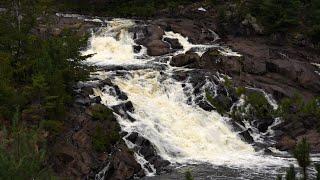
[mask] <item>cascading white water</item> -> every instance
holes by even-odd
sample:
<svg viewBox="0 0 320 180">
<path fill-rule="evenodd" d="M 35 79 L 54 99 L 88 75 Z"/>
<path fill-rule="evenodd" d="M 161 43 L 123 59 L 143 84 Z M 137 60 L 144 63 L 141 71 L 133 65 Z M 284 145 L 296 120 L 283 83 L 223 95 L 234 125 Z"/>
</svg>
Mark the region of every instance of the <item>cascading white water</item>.
<svg viewBox="0 0 320 180">
<path fill-rule="evenodd" d="M 191 91 L 182 87 L 190 87 L 191 85 L 182 86 L 182 83 L 178 82 L 170 77 L 172 68 L 168 68 L 161 73 L 155 69 L 147 69 L 127 71 L 125 76 L 118 76 L 113 72 L 100 72 L 98 76 L 100 79 L 111 78 L 114 84 L 118 85 L 121 90 L 127 94 L 128 100 L 132 102 L 135 109 L 131 116 L 137 120 L 134 122 L 119 116 L 118 120 L 121 125 L 123 131 L 130 132 L 137 132 L 144 137 L 152 142 L 155 146 L 159 155 L 173 163 L 191 163 L 208 162 L 217 165 L 245 166 L 245 167 L 286 164 L 281 159 L 262 156 L 255 152 L 252 146 L 242 141 L 231 129 L 228 125 L 218 113 L 205 111 L 199 107 L 194 103 L 187 103 L 188 98 L 186 91 Z M 142 64 L 146 63 L 146 59 L 141 58 L 141 54 L 135 54 L 133 50 L 134 41 L 133 35 L 128 32 L 128 28 L 135 24 L 128 20 L 121 20 L 117 19 L 108 23 L 107 27 L 101 29 L 90 38 L 88 49 L 82 53 L 86 55 L 94 53 L 92 57 L 88 59 L 88 63 L 93 63 L 101 66 L 114 65 L 119 65 Z M 184 47 L 182 53 L 194 47 L 198 47 L 202 50 L 211 47 L 217 47 L 217 45 L 193 45 L 185 38 L 178 34 L 171 32 L 167 32 L 165 36 L 172 38 L 177 38 Z M 102 91 L 95 88 L 95 94 L 101 97 L 104 104 L 108 106 L 112 106 L 123 102 L 110 94 L 108 90 Z M 239 54 L 227 50 L 222 54 L 229 55 L 234 55 L 238 56 Z"/>
<path fill-rule="evenodd" d="M 94 55 L 86 60 L 88 63 L 101 66 L 110 65 L 123 65 L 143 63 L 139 59 L 135 58 L 133 47 L 135 44 L 131 34 L 128 32 L 128 28 L 132 27 L 134 25 L 133 21 L 120 19 L 116 19 L 109 22 L 106 27 L 100 28 L 98 32 L 93 33 L 89 41 L 90 42 L 88 50 L 82 52 L 83 55 Z"/>
</svg>

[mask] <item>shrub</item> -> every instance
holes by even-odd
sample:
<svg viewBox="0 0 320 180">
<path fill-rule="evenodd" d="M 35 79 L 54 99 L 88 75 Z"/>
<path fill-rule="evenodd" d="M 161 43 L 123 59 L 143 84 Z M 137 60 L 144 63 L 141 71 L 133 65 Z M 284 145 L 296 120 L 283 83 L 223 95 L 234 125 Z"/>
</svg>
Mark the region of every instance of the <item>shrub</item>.
<svg viewBox="0 0 320 180">
<path fill-rule="evenodd" d="M 315 164 L 315 168 L 317 172 L 316 179 L 319 180 L 320 180 L 320 164 Z"/>
<path fill-rule="evenodd" d="M 286 180 L 296 180 L 296 174 L 295 169 L 293 165 L 290 165 L 290 168 L 287 170 L 286 175 Z"/>
<path fill-rule="evenodd" d="M 239 97 L 244 94 L 246 94 L 246 88 L 244 87 L 239 87 L 237 88 L 236 89 L 236 93 L 238 97 Z"/>
<path fill-rule="evenodd" d="M 46 130 L 50 132 L 52 135 L 56 135 L 60 133 L 61 131 L 62 133 L 63 127 L 63 122 L 58 121 L 54 120 L 43 120 L 41 123 L 40 127 L 41 127 Z"/>
<path fill-rule="evenodd" d="M 258 119 L 271 118 L 272 118 L 274 113 L 273 109 L 267 100 L 265 96 L 261 93 L 257 92 L 252 92 L 254 93 L 250 93 L 246 98 L 246 104 L 250 104 L 251 108 L 250 109 L 250 114 L 251 114 L 255 115 Z"/>
<path fill-rule="evenodd" d="M 99 152 L 105 152 L 110 150 L 111 146 L 112 145 L 116 143 L 116 142 L 120 140 L 120 136 L 116 129 L 112 130 L 109 132 L 108 132 L 101 127 L 103 126 L 97 126 L 97 127 L 93 136 L 93 141 L 92 139 L 93 147 L 94 149 Z"/>
<path fill-rule="evenodd" d="M 315 98 L 311 100 L 308 102 L 304 102 L 301 96 L 297 95 L 290 99 L 288 98 L 282 100 L 277 111 L 277 115 L 281 117 L 286 121 L 300 121 L 298 120 L 315 122 L 314 127 L 318 128 L 319 130 L 320 126 L 320 109 L 319 98 Z"/>
<path fill-rule="evenodd" d="M 298 143 L 293 153 L 294 156 L 298 162 L 299 166 L 301 167 L 303 171 L 303 174 L 304 180 L 308 179 L 307 178 L 307 168 L 310 164 L 310 146 L 306 139 L 304 137 L 301 142 Z"/>
<path fill-rule="evenodd" d="M 110 120 L 114 119 L 113 112 L 112 110 L 103 105 L 99 104 L 95 105 L 91 108 L 93 109 L 92 114 L 93 119 L 96 120 L 101 121 Z"/>
<path fill-rule="evenodd" d="M 300 1 L 298 0 L 263 0 L 260 4 L 260 8 L 258 8 L 259 12 L 256 10 L 253 11 L 257 13 L 257 15 L 260 20 L 270 33 L 275 32 L 287 32 L 290 28 L 299 24 L 299 10 L 301 6 Z"/>
<path fill-rule="evenodd" d="M 189 170 L 185 172 L 185 180 L 194 180 L 194 179 L 190 170 Z"/>
<path fill-rule="evenodd" d="M 214 98 L 212 96 L 208 91 L 205 92 L 206 98 L 211 105 L 214 106 L 219 114 L 223 114 L 229 110 L 227 108 L 229 107 L 225 107 L 222 103 L 218 101 Z"/>
<path fill-rule="evenodd" d="M 23 123 L 19 122 L 20 118 L 19 111 L 17 110 L 12 121 L 12 127 L 8 130 L 4 127 L 1 132 L 2 134 L 0 142 L 0 179 L 6 180 L 19 179 L 52 179 L 53 177 L 49 168 L 44 166 L 46 162 L 46 158 L 45 143 L 41 137 L 37 129 L 31 129 L 26 127 Z"/>
<path fill-rule="evenodd" d="M 278 175 L 276 178 L 276 180 L 282 180 L 282 175 Z"/>
</svg>

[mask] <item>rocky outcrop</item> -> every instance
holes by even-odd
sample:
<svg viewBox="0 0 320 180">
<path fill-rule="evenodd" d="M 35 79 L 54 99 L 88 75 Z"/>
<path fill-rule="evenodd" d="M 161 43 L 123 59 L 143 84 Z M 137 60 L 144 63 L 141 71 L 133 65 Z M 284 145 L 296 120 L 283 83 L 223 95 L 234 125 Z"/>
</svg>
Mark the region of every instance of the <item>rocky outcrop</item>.
<svg viewBox="0 0 320 180">
<path fill-rule="evenodd" d="M 220 53 L 218 49 L 212 49 L 203 54 L 201 58 L 201 64 L 199 64 L 199 68 L 218 71 L 222 72 L 225 74 L 240 74 L 240 73 L 242 70 L 242 59 L 241 57 L 233 56 L 225 56 Z"/>
<path fill-rule="evenodd" d="M 183 49 L 183 47 L 180 43 L 178 39 L 164 38 L 164 41 L 169 43 L 171 48 L 171 49 L 178 50 Z"/>
<path fill-rule="evenodd" d="M 320 76 L 314 72 L 318 69 L 310 63 L 313 62 L 320 62 L 320 55 L 306 50 L 301 49 L 297 50 L 290 47 L 278 47 L 267 45 L 265 40 L 258 38 L 251 39 L 233 38 L 227 43 L 235 50 L 239 52 L 243 55 L 243 68 L 242 77 L 234 75 L 234 77 L 239 84 L 245 84 L 263 89 L 272 94 L 275 98 L 280 99 L 284 97 L 292 97 L 295 92 L 299 92 L 304 96 L 306 100 L 319 94 L 320 90 Z"/>
<path fill-rule="evenodd" d="M 316 125 L 318 120 L 315 118 L 298 117 L 294 117 L 291 121 L 285 121 L 278 125 L 279 126 L 274 127 L 275 132 L 275 137 L 277 141 L 276 147 L 281 150 L 293 150 L 295 146 L 294 145 L 298 143 L 302 138 L 306 138 L 309 143 L 310 143 L 311 151 L 317 153 L 315 152 L 319 152 L 320 144 L 320 134 L 317 130 L 315 126 Z"/>
<path fill-rule="evenodd" d="M 157 154 L 156 150 L 149 140 L 146 139 L 135 132 L 134 132 L 127 136 L 126 138 L 135 145 L 135 151 L 137 152 L 145 158 L 149 163 L 150 164 L 145 164 L 145 168 L 149 169 L 151 168 L 150 165 L 151 165 L 156 169 L 157 173 L 160 173 L 167 169 L 165 169 L 170 163 L 169 161 L 165 160 L 158 155 Z"/>
<path fill-rule="evenodd" d="M 63 131 L 50 142 L 52 147 L 51 150 L 50 163 L 53 163 L 53 168 L 58 177 L 76 179 L 93 179 L 98 176 L 113 180 L 132 179 L 135 177 L 140 177 L 144 176 L 144 171 L 136 161 L 133 152 L 129 149 L 121 138 L 119 125 L 113 116 L 101 114 L 97 115 L 95 108 L 95 104 L 100 103 L 101 99 L 92 100 L 93 98 L 89 98 L 89 95 L 93 93 L 92 87 L 106 85 L 113 85 L 111 81 L 107 79 L 105 80 L 93 85 L 88 84 L 78 86 L 79 89 L 75 103 L 70 109 L 70 114 L 68 114 L 68 121 L 65 122 Z M 99 105 L 100 111 L 108 110 L 108 108 L 102 105 Z M 119 90 L 118 94 L 120 97 L 125 95 Z"/>
<path fill-rule="evenodd" d="M 137 43 L 146 47 L 148 55 L 153 56 L 158 56 L 166 54 L 170 52 L 170 48 L 169 44 L 161 40 L 164 34 L 164 30 L 160 27 L 156 25 L 150 25 L 146 27 L 145 31 L 142 31 L 145 33 L 143 38 L 139 39 L 136 40 Z"/>
<path fill-rule="evenodd" d="M 171 67 L 172 66 L 180 67 L 189 65 L 189 66 L 191 65 L 196 66 L 200 63 L 200 59 L 199 55 L 193 52 L 187 52 L 186 54 L 182 54 L 172 57 L 172 59 L 170 63 Z"/>
<path fill-rule="evenodd" d="M 125 144 L 120 144 L 113 153 L 107 165 L 104 170 L 105 171 L 100 172 L 99 175 L 100 177 L 104 177 L 104 179 L 112 179 L 117 180 L 130 179 L 134 179 L 135 176 L 140 177 L 144 176 L 144 172 L 141 168 L 140 164 L 137 163 L 133 155 L 133 151 L 129 150 L 126 146 Z"/>
<path fill-rule="evenodd" d="M 32 30 L 33 33 L 44 39 L 51 36 L 55 37 L 58 36 L 62 35 L 65 30 L 67 29 L 75 32 L 78 36 L 82 37 L 86 35 L 87 34 L 89 29 L 99 26 L 100 26 L 100 22 L 89 21 L 85 21 L 85 18 L 64 17 L 60 16 L 53 16 L 50 18 L 52 22 L 50 25 L 47 23 L 47 19 L 41 17 L 37 19 L 39 22 L 39 26 Z"/>
</svg>

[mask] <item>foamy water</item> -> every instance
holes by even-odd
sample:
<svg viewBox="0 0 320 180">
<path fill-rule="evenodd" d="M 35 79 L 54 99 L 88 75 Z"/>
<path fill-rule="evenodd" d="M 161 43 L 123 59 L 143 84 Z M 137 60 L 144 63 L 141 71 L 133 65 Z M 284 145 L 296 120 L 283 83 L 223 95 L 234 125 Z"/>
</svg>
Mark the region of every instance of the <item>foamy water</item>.
<svg viewBox="0 0 320 180">
<path fill-rule="evenodd" d="M 245 142 L 233 132 L 222 116 L 214 111 L 209 112 L 202 109 L 194 103 L 186 103 L 192 94 L 192 89 L 187 90 L 183 87 L 192 87 L 191 83 L 182 87 L 182 83 L 171 78 L 172 68 L 168 67 L 161 74 L 159 70 L 150 68 L 146 69 L 127 71 L 121 76 L 113 72 L 100 72 L 97 76 L 101 79 L 110 78 L 114 84 L 118 85 L 121 91 L 125 92 L 128 96 L 128 100 L 132 102 L 135 110 L 130 115 L 137 120 L 134 122 L 119 116 L 118 120 L 123 131 L 130 133 L 137 132 L 154 144 L 158 154 L 165 159 L 173 163 L 185 164 L 192 163 L 209 163 L 213 165 L 232 166 L 236 166 L 250 168 L 262 168 L 268 166 L 287 166 L 290 161 L 275 157 L 263 155 L 255 151 L 253 147 Z M 88 63 L 101 66 L 116 65 L 128 65 L 137 64 L 142 65 L 147 63 L 150 59 L 145 53 L 135 54 L 133 50 L 134 43 L 133 36 L 127 29 L 135 25 L 131 20 L 118 20 L 108 22 L 106 27 L 102 28 L 97 32 L 93 34 L 89 41 L 88 49 L 82 52 L 84 55 L 93 54 L 93 56 L 87 60 Z M 208 45 L 194 45 L 189 42 L 187 38 L 172 32 L 166 32 L 165 37 L 174 38 L 178 39 L 184 49 L 175 53 L 183 53 L 193 48 L 198 48 L 198 53 L 202 53 L 209 48 L 218 47 L 218 44 Z M 110 107 L 123 102 L 115 97 L 111 92 L 113 88 L 105 86 L 103 91 L 99 89 L 95 89 L 96 96 L 100 96 L 104 104 Z M 220 48 L 221 53 L 226 55 L 241 56 L 227 48 Z M 276 108 L 276 104 L 270 99 L 267 100 Z M 143 162 L 140 158 L 138 162 Z M 156 59 L 153 63 L 157 63 Z"/>
</svg>

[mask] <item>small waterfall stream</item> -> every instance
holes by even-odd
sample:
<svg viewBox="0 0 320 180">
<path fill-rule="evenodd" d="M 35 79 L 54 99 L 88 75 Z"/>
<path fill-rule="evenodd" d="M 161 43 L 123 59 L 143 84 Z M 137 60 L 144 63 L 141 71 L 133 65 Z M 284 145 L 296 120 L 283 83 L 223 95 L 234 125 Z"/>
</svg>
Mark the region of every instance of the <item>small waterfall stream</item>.
<svg viewBox="0 0 320 180">
<path fill-rule="evenodd" d="M 100 79 L 111 79 L 112 83 L 118 86 L 120 90 L 128 96 L 128 100 L 122 100 L 116 96 L 113 87 L 107 85 L 101 89 L 95 89 L 95 95 L 101 97 L 103 104 L 110 107 L 130 101 L 134 108 L 134 112 L 126 112 L 134 121 L 121 115 L 117 116 L 122 129 L 129 134 L 135 132 L 147 139 L 154 145 L 157 152 L 162 158 L 169 161 L 174 165 L 198 164 L 213 167 L 230 167 L 242 169 L 256 169 L 254 173 L 268 173 L 273 175 L 265 175 L 264 179 L 272 179 L 280 168 L 288 165 L 292 160 L 272 156 L 268 156 L 256 151 L 251 145 L 244 142 L 233 130 L 223 117 L 214 111 L 205 111 L 194 102 L 193 87 L 189 81 L 179 82 L 172 77 L 176 71 L 189 71 L 188 69 L 171 67 L 165 59 L 169 59 L 174 55 L 184 53 L 192 48 L 200 55 L 209 48 L 216 47 L 226 56 L 240 56 L 239 54 L 217 44 L 207 45 L 196 45 L 189 43 L 187 38 L 172 32 L 166 32 L 165 37 L 178 39 L 184 49 L 162 57 L 149 57 L 146 53 L 146 48 L 142 47 L 141 52 L 135 52 L 133 46 L 135 46 L 134 36 L 128 29 L 139 25 L 130 20 L 122 19 L 116 19 L 106 22 L 106 27 L 102 27 L 92 33 L 87 50 L 82 51 L 83 55 L 93 54 L 86 62 L 98 66 L 102 69 L 92 75 Z M 245 179 L 250 179 L 248 172 L 244 173 L 240 170 L 237 176 L 241 176 Z M 146 162 L 140 155 L 136 154 L 137 159 L 143 166 Z M 150 176 L 154 173 L 152 169 L 147 170 Z M 134 144 L 127 142 L 128 146 L 134 146 Z M 276 167 L 271 170 L 266 167 Z"/>
</svg>

